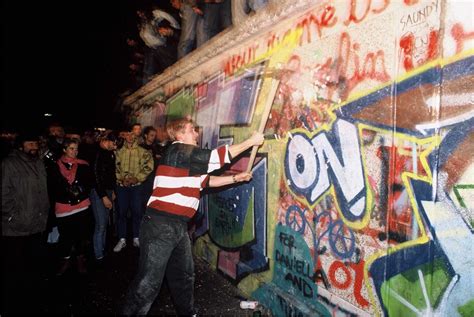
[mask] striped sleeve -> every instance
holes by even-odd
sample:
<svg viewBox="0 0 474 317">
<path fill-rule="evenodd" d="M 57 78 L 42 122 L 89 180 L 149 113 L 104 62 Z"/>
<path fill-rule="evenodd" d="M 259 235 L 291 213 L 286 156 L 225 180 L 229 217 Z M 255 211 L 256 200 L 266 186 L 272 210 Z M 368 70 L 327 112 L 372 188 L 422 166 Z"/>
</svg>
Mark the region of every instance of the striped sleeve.
<svg viewBox="0 0 474 317">
<path fill-rule="evenodd" d="M 217 148 L 213 150 L 212 150 L 209 161 L 208 165 L 208 169 L 207 172 L 209 173 L 220 168 L 226 164 L 226 163 L 230 163 L 230 158 L 228 149 L 228 145 L 224 145 L 222 146 Z"/>
<path fill-rule="evenodd" d="M 201 190 L 206 187 L 208 187 L 208 185 L 210 177 L 208 174 L 204 174 L 206 175 L 201 175 Z"/>
</svg>

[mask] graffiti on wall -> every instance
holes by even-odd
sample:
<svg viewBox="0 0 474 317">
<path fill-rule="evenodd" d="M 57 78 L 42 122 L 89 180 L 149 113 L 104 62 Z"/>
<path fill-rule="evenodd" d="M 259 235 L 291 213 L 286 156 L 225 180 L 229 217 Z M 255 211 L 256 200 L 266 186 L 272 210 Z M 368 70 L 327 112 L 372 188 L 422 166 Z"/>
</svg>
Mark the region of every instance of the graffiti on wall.
<svg viewBox="0 0 474 317">
<path fill-rule="evenodd" d="M 409 0 L 396 2 L 387 0 L 355 1 L 323 2 L 292 20 L 292 28 L 276 26 L 257 39 L 244 43 L 222 56 L 212 75 L 167 97 L 165 113 L 167 118 L 191 115 L 200 127 L 202 148 L 210 148 L 246 137 L 255 123 L 266 100 L 268 82 L 277 72 L 280 84 L 265 131 L 268 140 L 261 149 L 253 170 L 253 180 L 246 184 L 208 193 L 202 200 L 194 234 L 196 254 L 202 257 L 277 315 L 302 316 L 423 316 L 469 316 L 474 314 L 473 259 L 466 256 L 474 242 L 474 31 L 471 3 L 457 4 L 440 0 Z M 244 170 L 248 159 L 245 154 L 230 170 Z"/>
<path fill-rule="evenodd" d="M 464 97 L 472 94 L 474 57 L 467 57 L 442 67 L 436 65 L 432 68 L 346 104 L 336 110 L 332 126 L 313 131 L 297 128 L 288 132 L 284 164 L 287 193 L 280 201 L 278 220 L 296 235 L 304 236 L 304 245 L 312 255 L 314 270 L 310 275 L 320 291 L 338 294 L 339 301 L 355 306 L 348 310 L 354 314 L 361 314 L 357 309 L 371 310 L 378 306 L 385 315 L 421 315 L 428 314 L 455 315 L 464 310 L 472 311 L 473 290 L 468 289 L 473 280 L 468 268 L 472 264 L 462 256 L 464 243 L 472 243 L 472 209 L 467 208 L 459 194 L 457 188 L 471 189 L 473 179 L 472 156 L 459 153 L 460 147 L 473 155 L 474 119 L 472 101 Z M 433 112 L 433 99 L 437 96 L 443 107 L 443 114 Z M 260 289 L 253 294 L 266 303 L 265 292 Z M 394 98 L 402 115 L 393 114 Z M 439 96 L 439 86 L 445 87 L 444 96 Z M 273 283 L 279 277 L 275 268 Z M 361 221 L 366 213 L 368 221 Z M 277 252 L 275 260 L 282 259 Z M 282 307 L 274 305 L 276 311 Z"/>
</svg>

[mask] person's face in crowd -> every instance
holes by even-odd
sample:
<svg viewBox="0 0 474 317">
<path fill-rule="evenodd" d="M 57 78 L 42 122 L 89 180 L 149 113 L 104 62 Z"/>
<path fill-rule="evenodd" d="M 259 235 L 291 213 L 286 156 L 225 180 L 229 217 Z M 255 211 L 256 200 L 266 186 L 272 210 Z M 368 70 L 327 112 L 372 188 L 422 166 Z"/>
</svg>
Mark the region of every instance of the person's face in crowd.
<svg viewBox="0 0 474 317">
<path fill-rule="evenodd" d="M 173 8 L 177 9 L 179 10 L 181 6 L 181 4 L 180 0 L 170 0 L 170 2 Z"/>
<path fill-rule="evenodd" d="M 70 143 L 66 149 L 64 149 L 65 156 L 69 158 L 76 158 L 78 154 L 78 144 L 72 143 L 71 144 Z"/>
<path fill-rule="evenodd" d="M 137 45 L 137 42 L 133 39 L 128 38 L 127 37 L 126 42 L 128 46 L 133 47 Z"/>
<path fill-rule="evenodd" d="M 109 151 L 114 151 L 117 147 L 117 146 L 116 142 L 109 140 L 102 140 L 101 143 L 101 147 Z"/>
<path fill-rule="evenodd" d="M 120 138 L 125 139 L 127 135 L 129 132 L 127 131 L 120 131 L 119 136 Z"/>
<path fill-rule="evenodd" d="M 147 144 L 153 144 L 155 142 L 156 136 L 156 131 L 152 130 L 150 130 L 145 136 L 145 140 Z"/>
<path fill-rule="evenodd" d="M 96 143 L 96 138 L 94 134 L 92 133 L 85 133 L 81 139 L 80 139 L 82 143 L 89 144 L 91 145 Z"/>
<path fill-rule="evenodd" d="M 135 140 L 136 138 L 135 134 L 132 132 L 130 132 L 126 134 L 125 137 L 126 142 L 131 145 Z"/>
<path fill-rule="evenodd" d="M 24 143 L 23 141 L 22 151 L 28 155 L 33 158 L 38 157 L 39 145 L 40 144 L 36 141 L 25 141 Z"/>
<path fill-rule="evenodd" d="M 136 13 L 139 18 L 143 20 L 146 20 L 146 16 L 145 12 L 141 10 L 137 10 Z"/>
<path fill-rule="evenodd" d="M 134 125 L 131 132 L 137 137 L 139 137 L 141 135 L 142 131 L 142 127 L 139 125 Z"/>
<path fill-rule="evenodd" d="M 187 123 L 184 129 L 177 134 L 177 140 L 190 145 L 197 145 L 198 143 L 198 139 L 199 135 L 194 126 L 192 123 Z"/>
<path fill-rule="evenodd" d="M 45 136 L 40 136 L 39 139 L 38 144 L 41 150 L 42 149 L 48 148 L 47 147 L 47 138 L 43 137 Z"/>
<path fill-rule="evenodd" d="M 62 127 L 58 126 L 53 126 L 49 128 L 49 131 L 50 135 L 60 139 L 64 138 L 65 134 L 64 129 Z"/>
</svg>

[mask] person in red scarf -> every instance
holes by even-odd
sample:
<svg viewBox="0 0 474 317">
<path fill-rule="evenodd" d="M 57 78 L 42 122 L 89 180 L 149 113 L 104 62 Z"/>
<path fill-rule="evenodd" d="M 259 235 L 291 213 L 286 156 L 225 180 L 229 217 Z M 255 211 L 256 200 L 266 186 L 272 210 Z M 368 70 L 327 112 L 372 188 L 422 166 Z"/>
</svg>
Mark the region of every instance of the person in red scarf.
<svg viewBox="0 0 474 317">
<path fill-rule="evenodd" d="M 73 245 L 76 252 L 77 268 L 80 273 L 86 273 L 85 250 L 85 246 L 91 235 L 90 204 L 89 195 L 93 186 L 93 176 L 91 171 L 87 162 L 77 158 L 78 152 L 78 141 L 71 139 L 66 139 L 63 143 L 63 154 L 57 162 L 58 167 L 56 171 L 53 175 L 52 181 L 54 190 L 55 212 L 57 220 L 59 235 L 59 254 L 62 259 L 60 267 L 57 274 L 59 276 L 65 273 L 71 265 L 70 260 Z"/>
</svg>

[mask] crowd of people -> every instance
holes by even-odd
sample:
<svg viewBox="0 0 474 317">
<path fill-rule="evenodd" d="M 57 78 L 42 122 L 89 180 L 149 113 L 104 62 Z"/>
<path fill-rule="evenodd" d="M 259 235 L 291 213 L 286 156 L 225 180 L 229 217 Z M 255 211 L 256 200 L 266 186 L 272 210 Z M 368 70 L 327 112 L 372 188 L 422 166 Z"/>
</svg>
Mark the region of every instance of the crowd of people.
<svg viewBox="0 0 474 317">
<path fill-rule="evenodd" d="M 143 135 L 140 123 L 125 131 L 117 132 L 109 130 L 101 132 L 87 131 L 81 135 L 73 130 L 65 132 L 60 124 L 53 123 L 48 127 L 46 135 L 41 136 L 33 133 L 2 133 L 2 246 L 4 250 L 3 273 L 4 282 L 2 295 L 2 309 L 19 308 L 16 301 L 25 292 L 26 284 L 40 277 L 37 273 L 49 271 L 43 267 L 46 243 L 57 243 L 59 258 L 55 274 L 58 278 L 74 266 L 80 274 L 87 274 L 86 258 L 88 254 L 93 254 L 98 265 L 105 257 L 106 235 L 109 222 L 113 221 L 119 238 L 114 251 L 119 253 L 125 245 L 127 214 L 129 210 L 133 219 L 133 245 L 139 248 L 139 228 L 141 217 L 145 209 L 147 192 L 151 192 L 153 184 L 153 171 L 166 145 L 155 140 L 156 130 L 147 126 Z"/>
<path fill-rule="evenodd" d="M 251 180 L 251 173 L 244 172 L 227 176 L 209 175 L 249 148 L 263 144 L 263 135 L 257 133 L 242 143 L 230 146 L 225 145 L 213 150 L 201 149 L 197 146 L 199 136 L 192 121 L 186 118 L 170 122 L 167 129 L 169 140 L 156 140 L 156 128 L 150 126 L 143 129 L 138 123 L 123 131 L 85 132 L 82 136 L 75 131 L 65 132 L 60 124 L 51 124 L 45 137 L 30 133 L 2 134 L 2 246 L 4 250 L 2 265 L 2 313 L 15 313 L 36 281 L 44 270 L 44 252 L 46 243 L 57 243 L 58 255 L 55 277 L 59 278 L 73 268 L 80 274 L 88 274 L 87 257 L 91 254 L 96 265 L 101 265 L 108 252 L 121 252 L 131 237 L 132 246 L 140 249 L 138 273 L 130 288 L 121 312 L 128 315 L 146 314 L 160 289 L 163 278 L 167 277 L 178 314 L 193 315 L 193 265 L 190 239 L 187 233 L 188 225 L 198 208 L 201 189 L 208 187 L 218 187 Z M 118 241 L 112 250 L 106 250 L 106 237 L 111 224 Z M 131 218 L 131 228 L 127 231 L 127 218 Z"/>
<path fill-rule="evenodd" d="M 201 46 L 211 38 L 231 25 L 240 23 L 248 14 L 258 11 L 267 5 L 268 0 L 170 0 L 170 6 L 161 6 L 151 3 L 141 6 L 136 10 L 137 24 L 136 32 L 130 32 L 129 36 L 126 41 L 130 51 L 130 59 L 129 70 L 135 89 L 146 83 L 153 77 L 160 73 L 193 50 Z"/>
</svg>

